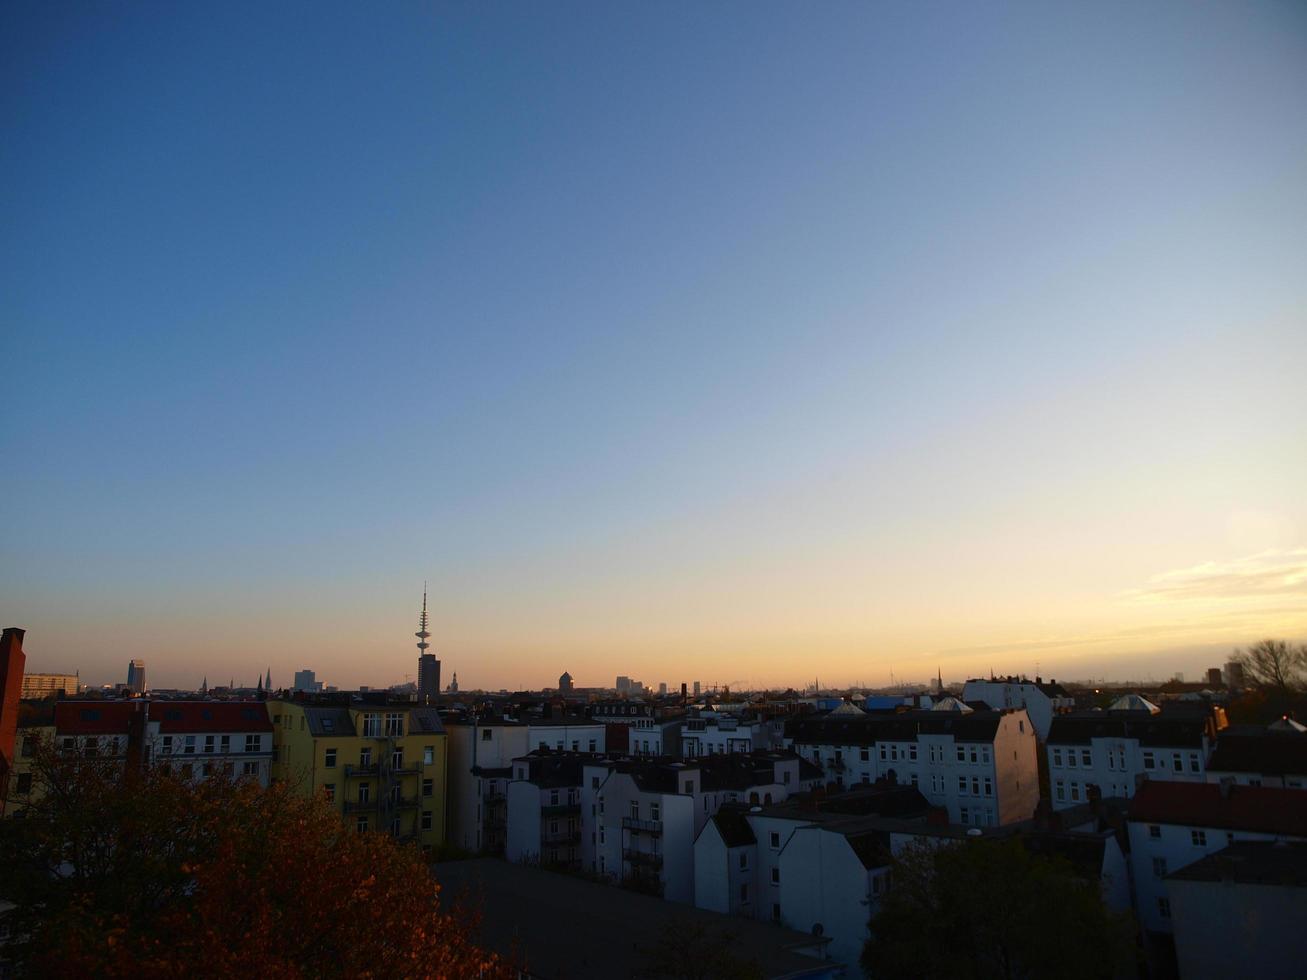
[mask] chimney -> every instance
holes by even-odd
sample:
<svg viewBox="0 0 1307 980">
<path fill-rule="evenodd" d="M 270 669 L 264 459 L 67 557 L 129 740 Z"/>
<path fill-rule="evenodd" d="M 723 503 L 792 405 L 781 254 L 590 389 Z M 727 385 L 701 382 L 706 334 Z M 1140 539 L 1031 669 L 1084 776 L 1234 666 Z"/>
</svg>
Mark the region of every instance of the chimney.
<svg viewBox="0 0 1307 980">
<path fill-rule="evenodd" d="M 8 775 L 14 758 L 20 697 L 25 667 L 25 655 L 22 647 L 25 630 L 13 627 L 4 628 L 0 641 L 0 812 L 3 812 L 3 799 L 9 783 Z"/>
</svg>

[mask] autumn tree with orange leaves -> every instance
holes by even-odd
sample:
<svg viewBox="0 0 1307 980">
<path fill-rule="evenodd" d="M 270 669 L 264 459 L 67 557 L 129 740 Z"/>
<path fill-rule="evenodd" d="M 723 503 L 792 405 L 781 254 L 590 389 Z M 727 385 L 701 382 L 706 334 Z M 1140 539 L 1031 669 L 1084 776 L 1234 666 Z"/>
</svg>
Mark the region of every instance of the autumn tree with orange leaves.
<svg viewBox="0 0 1307 980">
<path fill-rule="evenodd" d="M 37 750 L 33 768 L 38 789 L 21 818 L 0 821 L 0 895 L 14 904 L 8 953 L 21 975 L 135 977 L 271 975 L 283 980 L 304 977 L 512 977 L 511 966 L 473 944 L 468 910 L 443 908 L 437 887 L 419 851 L 376 832 L 352 833 L 324 801 L 302 797 L 283 785 L 264 790 L 253 782 L 210 779 L 195 786 L 158 768 L 124 768 L 120 762 L 64 757 L 45 745 Z"/>
</svg>

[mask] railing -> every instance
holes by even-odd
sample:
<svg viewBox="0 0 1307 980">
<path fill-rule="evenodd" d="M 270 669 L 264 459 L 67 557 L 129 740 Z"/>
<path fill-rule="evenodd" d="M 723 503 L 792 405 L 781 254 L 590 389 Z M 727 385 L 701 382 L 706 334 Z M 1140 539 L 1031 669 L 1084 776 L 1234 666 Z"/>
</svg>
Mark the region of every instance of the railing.
<svg viewBox="0 0 1307 980">
<path fill-rule="evenodd" d="M 400 797 L 387 797 L 389 811 L 390 810 L 416 808 L 419 800 L 415 797 Z"/>
<path fill-rule="evenodd" d="M 368 800 L 366 801 L 346 801 L 344 805 L 344 813 L 349 813 L 368 812 L 376 810 L 378 804 L 376 800 Z"/>
<path fill-rule="evenodd" d="M 376 775 L 379 771 L 379 764 L 373 763 L 366 765 L 345 765 L 344 770 L 347 778 L 351 777 L 367 775 Z"/>
<path fill-rule="evenodd" d="M 551 844 L 576 843 L 581 841 L 582 833 L 579 828 L 574 830 L 561 831 L 554 833 L 547 833 L 542 834 L 542 843 Z"/>
<path fill-rule="evenodd" d="M 662 821 L 645 820 L 629 817 L 624 817 L 621 822 L 623 829 L 629 830 L 635 832 L 644 832 L 654 834 L 661 834 L 663 830 Z"/>
<path fill-rule="evenodd" d="M 624 848 L 623 852 L 624 860 L 633 865 L 659 869 L 663 866 L 663 855 L 634 849 Z"/>
<path fill-rule="evenodd" d="M 392 776 L 396 776 L 400 777 L 404 776 L 417 775 L 419 771 L 417 764 L 407 764 L 405 765 L 389 768 L 388 773 Z"/>
</svg>

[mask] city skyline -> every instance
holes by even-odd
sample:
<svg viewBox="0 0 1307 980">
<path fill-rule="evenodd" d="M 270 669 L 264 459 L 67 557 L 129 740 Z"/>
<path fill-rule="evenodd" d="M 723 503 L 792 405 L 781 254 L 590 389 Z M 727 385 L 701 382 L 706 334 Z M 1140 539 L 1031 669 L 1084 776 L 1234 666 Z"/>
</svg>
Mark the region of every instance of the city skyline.
<svg viewBox="0 0 1307 980">
<path fill-rule="evenodd" d="M 15 148 L 0 164 L 9 235 L 0 240 L 1 355 L 10 368 L 0 443 L 12 468 L 5 490 L 0 624 L 27 628 L 30 668 L 120 683 L 128 659 L 145 660 L 152 689 L 310 668 L 341 688 L 415 680 L 419 585 L 430 579 L 432 651 L 465 688 L 551 687 L 564 669 L 583 687 L 614 678 L 787 685 L 1005 673 L 1068 677 L 1193 676 L 1266 636 L 1307 640 L 1307 413 L 1296 394 L 1307 359 L 1307 122 L 1307 10 L 1299 5 L 1209 8 L 1164 1 L 1153 5 L 785 8 L 463 7 L 367 11 L 347 6 L 65 8 L 14 3 L 0 12 L 0 121 Z"/>
</svg>

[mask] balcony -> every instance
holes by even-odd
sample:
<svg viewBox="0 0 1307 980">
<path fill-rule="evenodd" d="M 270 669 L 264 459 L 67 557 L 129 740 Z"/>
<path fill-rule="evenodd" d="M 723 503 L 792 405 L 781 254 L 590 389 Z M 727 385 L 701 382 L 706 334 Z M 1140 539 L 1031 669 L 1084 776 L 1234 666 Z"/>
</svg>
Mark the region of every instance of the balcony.
<svg viewBox="0 0 1307 980">
<path fill-rule="evenodd" d="M 419 767 L 415 764 L 407 764 L 397 767 L 392 767 L 387 770 L 386 774 L 393 777 L 413 776 L 419 774 Z"/>
<path fill-rule="evenodd" d="M 386 809 L 391 811 L 416 808 L 419 800 L 415 797 L 386 797 L 387 802 Z"/>
<path fill-rule="evenodd" d="M 344 765 L 344 771 L 347 778 L 370 775 L 376 775 L 379 771 L 379 765 L 375 763 L 365 765 Z"/>
<path fill-rule="evenodd" d="M 637 833 L 647 833 L 655 835 L 661 835 L 663 831 L 663 826 L 661 821 L 644 820 L 631 817 L 624 817 L 621 822 L 622 828 Z"/>
<path fill-rule="evenodd" d="M 376 811 L 378 804 L 376 800 L 369 800 L 365 801 L 346 801 L 344 804 L 344 811 L 346 814 Z"/>
<path fill-rule="evenodd" d="M 663 867 L 663 856 L 659 854 L 628 848 L 623 848 L 623 859 L 635 867 L 642 867 L 657 870 Z"/>
<path fill-rule="evenodd" d="M 559 831 L 554 833 L 544 832 L 541 839 L 543 844 L 559 844 L 580 843 L 583 834 L 579 828 L 572 830 L 567 830 Z"/>
</svg>

